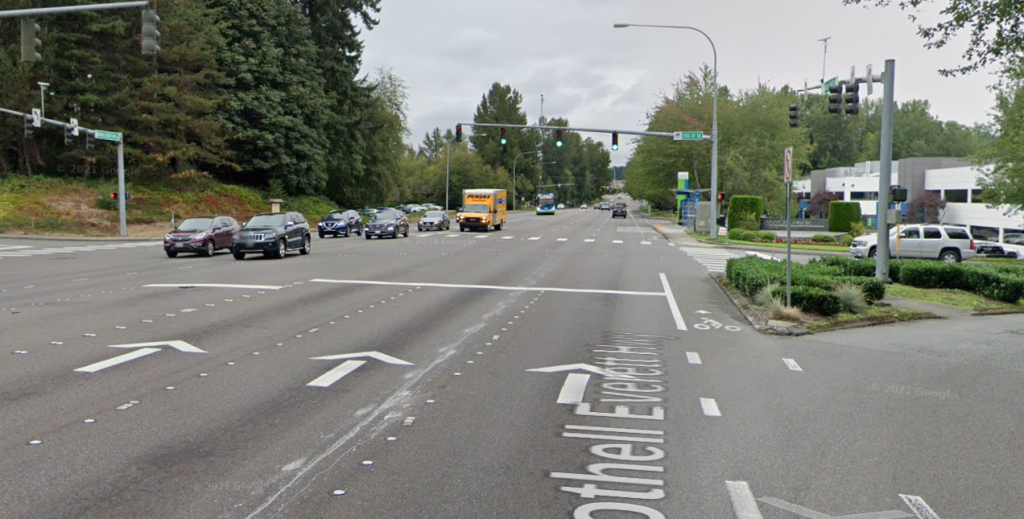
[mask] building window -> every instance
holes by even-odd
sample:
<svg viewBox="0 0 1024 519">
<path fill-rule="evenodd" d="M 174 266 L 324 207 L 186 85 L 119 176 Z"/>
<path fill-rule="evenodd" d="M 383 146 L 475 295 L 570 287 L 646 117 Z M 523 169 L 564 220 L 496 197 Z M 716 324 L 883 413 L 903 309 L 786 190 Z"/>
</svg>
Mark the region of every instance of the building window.
<svg viewBox="0 0 1024 519">
<path fill-rule="evenodd" d="M 971 189 L 971 203 L 983 203 L 985 202 L 983 193 L 981 189 Z"/>
<path fill-rule="evenodd" d="M 951 190 L 945 190 L 945 201 L 953 203 L 967 203 L 967 189 L 953 189 Z"/>
</svg>

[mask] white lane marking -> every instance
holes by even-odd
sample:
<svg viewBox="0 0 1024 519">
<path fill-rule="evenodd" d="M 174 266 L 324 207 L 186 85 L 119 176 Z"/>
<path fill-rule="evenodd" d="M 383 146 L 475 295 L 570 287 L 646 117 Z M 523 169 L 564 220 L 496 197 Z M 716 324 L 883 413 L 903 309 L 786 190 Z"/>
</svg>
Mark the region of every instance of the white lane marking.
<svg viewBox="0 0 1024 519">
<path fill-rule="evenodd" d="M 532 237 L 527 240 L 531 241 L 536 241 L 542 239 L 539 237 Z"/>
<path fill-rule="evenodd" d="M 743 481 L 726 481 L 727 490 L 734 509 L 736 519 L 763 519 L 752 493 L 747 482 Z"/>
<path fill-rule="evenodd" d="M 740 257 L 728 251 L 698 247 L 679 247 L 679 250 L 683 252 L 700 264 L 709 272 L 724 273 L 728 259 Z"/>
<path fill-rule="evenodd" d="M 500 339 L 500 335 L 494 335 L 491 340 L 494 341 L 496 341 Z"/>
<path fill-rule="evenodd" d="M 722 416 L 717 403 L 714 398 L 705 398 L 701 397 L 700 402 L 703 412 L 704 416 L 717 417 Z"/>
<path fill-rule="evenodd" d="M 558 397 L 557 404 L 578 404 L 582 403 L 585 392 L 590 376 L 589 374 L 573 373 L 569 373 L 566 378 Z"/>
<path fill-rule="evenodd" d="M 489 237 L 486 235 L 479 235 L 474 238 L 479 239 L 485 239 Z"/>
<path fill-rule="evenodd" d="M 457 234 L 449 234 L 445 236 L 448 237 L 458 237 L 461 235 Z"/>
<path fill-rule="evenodd" d="M 784 358 L 782 359 L 789 369 L 793 371 L 803 371 L 802 369 L 794 359 L 788 358 Z"/>
<path fill-rule="evenodd" d="M 75 369 L 76 372 L 94 373 L 102 370 L 111 367 L 139 358 L 161 351 L 161 348 L 146 347 L 99 362 Z"/>
<path fill-rule="evenodd" d="M 669 307 L 676 324 L 678 330 L 684 331 L 688 330 L 679 309 L 666 276 L 664 273 L 659 273 L 665 296 L 668 302 Z"/>
<path fill-rule="evenodd" d="M 458 284 L 394 282 L 384 281 L 354 280 L 318 279 L 309 280 L 318 283 L 353 284 L 394 286 L 406 286 L 448 288 L 481 289 L 511 291 L 529 291 L 542 292 L 547 291 L 569 293 L 596 294 L 648 296 L 659 296 L 663 297 L 667 294 L 660 292 L 630 291 L 617 290 L 583 289 L 548 287 L 533 287 L 511 286 Z M 685 325 L 681 329 L 686 330 Z"/>
<path fill-rule="evenodd" d="M 429 236 L 425 234 L 418 234 L 414 237 L 419 238 L 426 238 Z"/>
<path fill-rule="evenodd" d="M 231 284 L 200 283 L 183 283 L 179 284 L 152 284 L 144 285 L 143 288 L 232 288 L 245 289 L 268 290 L 280 290 L 283 286 L 259 285 Z"/>
<path fill-rule="evenodd" d="M 591 243 L 595 242 L 595 239 L 591 239 L 593 238 L 589 239 L 584 239 L 584 242 L 587 243 Z"/>
<path fill-rule="evenodd" d="M 500 239 L 502 240 L 509 240 L 514 239 L 514 236 L 505 236 Z"/>
<path fill-rule="evenodd" d="M 912 510 L 919 519 L 941 519 L 929 506 L 922 497 L 914 495 L 908 495 L 900 494 L 900 496 L 904 501 Z"/>
<path fill-rule="evenodd" d="M 350 373 L 368 362 L 364 360 L 347 360 L 309 383 L 306 386 L 321 387 L 326 388 Z"/>
<path fill-rule="evenodd" d="M 612 243 L 615 244 L 622 244 L 623 242 L 623 240 L 613 240 Z"/>
<path fill-rule="evenodd" d="M 0 246 L 0 250 L 6 251 L 10 250 L 21 249 L 31 248 L 31 246 L 27 245 L 3 245 L 5 246 Z"/>
<path fill-rule="evenodd" d="M 560 242 L 564 242 L 568 241 L 568 238 L 559 238 L 555 241 Z"/>
<path fill-rule="evenodd" d="M 698 352 L 686 352 L 686 356 L 688 363 L 698 365 L 702 364 L 702 361 Z"/>
<path fill-rule="evenodd" d="M 640 241 L 641 245 L 651 245 L 651 242 L 649 241 Z"/>
</svg>

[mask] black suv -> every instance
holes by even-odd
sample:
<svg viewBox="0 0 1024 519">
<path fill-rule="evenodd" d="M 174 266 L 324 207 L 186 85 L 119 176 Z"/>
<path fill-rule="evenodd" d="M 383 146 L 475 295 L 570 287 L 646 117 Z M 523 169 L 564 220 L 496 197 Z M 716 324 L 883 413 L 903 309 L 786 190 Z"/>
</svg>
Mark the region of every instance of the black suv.
<svg viewBox="0 0 1024 519">
<path fill-rule="evenodd" d="M 358 212 L 354 210 L 349 210 L 345 211 L 333 211 L 326 215 L 317 226 L 319 238 L 323 238 L 328 235 L 349 237 L 350 233 L 361 234 L 363 230 L 363 222 Z"/>
<path fill-rule="evenodd" d="M 382 237 L 389 236 L 397 238 L 400 234 L 408 238 L 409 230 L 409 224 L 404 212 L 396 209 L 387 209 L 373 214 L 364 232 L 365 239 L 370 239 L 374 236 Z"/>
<path fill-rule="evenodd" d="M 237 232 L 232 236 L 232 252 L 235 259 L 239 260 L 244 259 L 246 253 L 262 252 L 265 257 L 283 258 L 289 250 L 298 250 L 302 255 L 309 254 L 311 247 L 311 239 L 309 225 L 301 214 L 294 212 L 283 213 L 263 214 L 254 216 Z"/>
<path fill-rule="evenodd" d="M 620 216 L 625 219 L 627 216 L 627 208 L 625 203 L 616 203 L 612 210 L 612 218 Z"/>
</svg>

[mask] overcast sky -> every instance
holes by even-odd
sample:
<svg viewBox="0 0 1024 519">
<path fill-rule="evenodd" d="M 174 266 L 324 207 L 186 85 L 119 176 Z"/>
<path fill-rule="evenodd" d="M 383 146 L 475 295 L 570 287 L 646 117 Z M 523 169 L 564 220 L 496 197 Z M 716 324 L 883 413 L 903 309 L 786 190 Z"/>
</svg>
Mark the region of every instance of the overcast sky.
<svg viewBox="0 0 1024 519">
<path fill-rule="evenodd" d="M 511 85 L 524 95 L 524 108 L 531 123 L 540 116 L 543 93 L 545 117 L 567 117 L 573 126 L 645 130 L 645 114 L 677 78 L 705 63 L 712 64 L 712 50 L 706 40 L 695 31 L 638 28 L 612 29 L 614 22 L 696 26 L 710 35 L 718 49 L 720 82 L 734 89 L 754 88 L 760 80 L 775 86 L 813 84 L 821 79 L 823 46 L 818 39 L 830 36 L 827 58 L 827 76 L 848 77 L 852 65 L 860 76 L 869 63 L 880 74 L 885 59 L 896 59 L 896 100 L 927 99 L 938 118 L 970 124 L 989 121 L 994 97 L 985 87 L 996 80 L 987 73 L 958 78 L 942 78 L 936 70 L 960 63 L 962 41 L 940 50 L 926 50 L 913 25 L 900 10 L 843 6 L 842 0 L 438 0 L 383 0 L 378 28 L 365 32 L 364 72 L 383 66 L 391 69 L 408 84 L 411 142 L 417 146 L 433 127 L 452 128 L 458 122 L 470 122 L 481 97 L 495 81 Z M 632 149 L 628 138 L 620 138 L 620 150 L 612 153 L 612 165 L 624 165 Z M 589 135 L 610 145 L 608 134 Z"/>
</svg>

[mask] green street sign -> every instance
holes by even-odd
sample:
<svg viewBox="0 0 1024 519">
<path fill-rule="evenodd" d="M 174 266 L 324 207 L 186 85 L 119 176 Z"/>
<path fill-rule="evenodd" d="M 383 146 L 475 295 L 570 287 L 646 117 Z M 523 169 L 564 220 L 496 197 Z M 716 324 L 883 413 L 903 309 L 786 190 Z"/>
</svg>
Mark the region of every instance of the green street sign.
<svg viewBox="0 0 1024 519">
<path fill-rule="evenodd" d="M 674 140 L 679 141 L 689 141 L 704 140 L 704 133 L 698 131 L 696 132 L 674 132 L 673 136 Z"/>
<path fill-rule="evenodd" d="M 113 132 L 97 130 L 94 133 L 94 137 L 99 140 L 102 140 L 114 142 L 120 142 L 122 135 L 120 132 Z"/>
<path fill-rule="evenodd" d="M 838 84 L 838 77 L 836 76 L 824 82 L 822 86 L 822 94 L 827 94 L 829 86 L 833 86 Z"/>
</svg>

